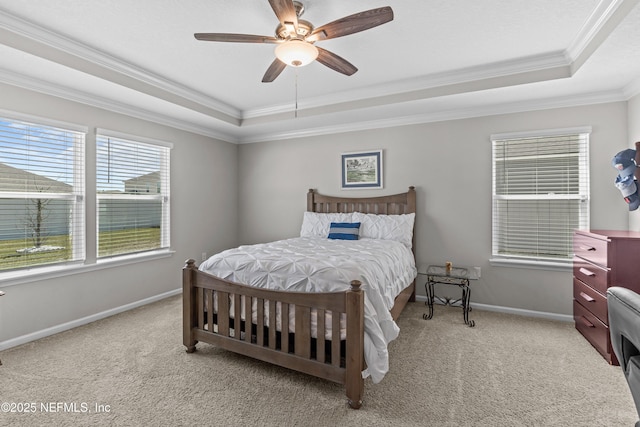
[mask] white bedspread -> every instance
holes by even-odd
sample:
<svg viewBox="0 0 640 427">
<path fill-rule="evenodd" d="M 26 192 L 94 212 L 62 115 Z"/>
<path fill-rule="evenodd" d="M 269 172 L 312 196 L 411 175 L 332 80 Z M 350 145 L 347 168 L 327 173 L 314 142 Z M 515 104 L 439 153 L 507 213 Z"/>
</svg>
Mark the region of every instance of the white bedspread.
<svg viewBox="0 0 640 427">
<path fill-rule="evenodd" d="M 360 280 L 365 294 L 365 359 L 368 367 L 363 373 L 364 378 L 370 375 L 374 383 L 379 382 L 388 370 L 388 344 L 398 336 L 399 329 L 388 311 L 393 307 L 395 297 L 415 279 L 417 272 L 412 251 L 401 243 L 389 240 L 361 239 L 356 241 L 334 240 L 318 237 L 300 237 L 263 244 L 247 245 L 224 251 L 211 257 L 200 265 L 200 270 L 228 280 L 262 288 L 306 292 L 326 292 L 346 290 L 350 288 L 350 282 L 355 279 Z"/>
</svg>

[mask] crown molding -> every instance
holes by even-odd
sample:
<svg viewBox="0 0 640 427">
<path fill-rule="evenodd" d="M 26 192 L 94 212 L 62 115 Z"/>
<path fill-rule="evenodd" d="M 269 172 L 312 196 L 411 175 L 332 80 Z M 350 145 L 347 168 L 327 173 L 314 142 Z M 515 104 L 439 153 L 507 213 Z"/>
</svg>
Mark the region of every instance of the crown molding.
<svg viewBox="0 0 640 427">
<path fill-rule="evenodd" d="M 490 79 L 569 66 L 573 74 L 619 22 L 640 0 L 601 0 L 581 29 L 570 47 L 565 51 L 474 67 L 381 85 L 377 85 L 333 95 L 306 100 L 304 109 L 327 109 L 329 105 L 342 104 L 354 101 L 364 101 L 371 98 L 411 92 L 442 86 L 451 86 L 478 80 Z M 51 48 L 82 59 L 101 67 L 196 104 L 195 111 L 199 105 L 233 119 L 227 122 L 240 126 L 254 119 L 280 115 L 291 111 L 291 103 L 243 111 L 146 70 L 132 65 L 74 40 L 46 29 L 0 9 L 0 27 Z M 162 98 L 162 94 L 150 94 L 158 96 Z M 136 91 L 142 88 L 131 87 Z"/>
<path fill-rule="evenodd" d="M 379 120 L 352 122 L 345 124 L 307 128 L 300 130 L 270 133 L 257 136 L 241 137 L 237 143 L 243 144 L 292 139 L 343 133 L 378 129 L 473 118 L 561 108 L 577 107 L 582 106 L 625 101 L 629 98 L 620 91 L 610 91 L 544 99 L 531 102 L 527 101 L 504 103 L 474 108 L 442 110 Z"/>
<path fill-rule="evenodd" d="M 629 99 L 639 94 L 640 94 L 640 77 L 634 80 L 628 84 L 623 88 L 623 92 L 625 95 L 627 99 Z"/>
<path fill-rule="evenodd" d="M 203 126 L 59 85 L 0 69 L 0 82 L 85 104 L 232 143 L 249 143 L 329 134 L 520 112 L 627 100 L 640 92 L 640 78 L 618 91 L 522 102 L 498 104 L 474 108 L 432 112 L 372 121 L 357 121 L 346 124 L 312 127 L 304 130 L 267 133 L 257 136 L 239 136 L 252 125 L 290 117 L 293 107 L 291 103 L 243 111 L 123 61 L 71 39 L 12 15 L 0 9 L 0 28 L 22 38 L 20 42 L 32 46 L 43 45 L 58 54 L 59 63 L 65 66 L 64 57 L 70 55 L 100 68 L 101 73 L 89 74 L 208 116 L 214 120 L 212 126 Z M 568 50 L 472 67 L 385 84 L 372 86 L 305 100 L 298 112 L 303 117 L 314 117 L 347 111 L 355 111 L 365 108 L 384 109 L 387 104 L 399 104 L 460 93 L 490 89 L 502 85 L 515 85 L 571 77 L 626 15 L 640 0 L 601 0 Z M 233 127 L 228 133 L 219 131 L 218 121 L 224 126 Z M 130 80 L 124 85 L 117 76 L 125 76 Z"/>
<path fill-rule="evenodd" d="M 393 82 L 387 84 L 375 85 L 314 98 L 307 99 L 298 104 L 299 111 L 328 107 L 332 105 L 360 102 L 376 98 L 386 97 L 449 86 L 461 85 L 477 81 L 526 74 L 534 75 L 538 72 L 543 73 L 549 70 L 564 68 L 568 69 L 570 62 L 564 51 L 555 52 L 471 67 Z M 292 103 L 278 105 L 245 111 L 243 115 L 243 123 L 256 119 L 292 112 Z"/>
<path fill-rule="evenodd" d="M 572 76 L 619 23 L 640 0 L 602 0 L 589 17 L 570 46 L 566 50 L 477 66 L 379 85 L 339 93 L 305 100 L 303 104 L 298 105 L 299 112 L 306 110 L 325 108 L 331 105 L 346 104 L 405 93 L 413 93 L 439 87 L 449 87 L 479 81 L 528 74 L 531 81 L 536 81 L 549 79 L 548 70 L 565 70 L 566 75 L 550 73 L 556 78 Z M 292 110 L 292 104 L 279 105 L 245 111 L 243 115 L 243 124 L 250 123 L 252 119 L 281 115 Z"/>
<path fill-rule="evenodd" d="M 0 82 L 25 89 L 83 104 L 159 124 L 232 143 L 239 142 L 238 138 L 230 134 L 217 131 L 210 127 L 201 126 L 182 120 L 118 102 L 74 89 L 9 71 L 0 68 Z"/>
<path fill-rule="evenodd" d="M 343 102 L 330 104 L 325 106 L 298 108 L 298 117 L 308 117 L 373 108 L 416 101 L 493 89 L 547 81 L 570 77 L 570 66 L 564 61 L 558 61 L 557 58 L 564 58 L 564 54 L 546 56 L 554 58 L 555 67 L 547 66 L 541 69 L 537 68 L 521 67 L 519 72 L 501 73 L 488 73 L 478 72 L 477 78 L 455 79 L 447 80 L 443 77 L 436 85 L 420 88 L 415 87 L 411 90 L 407 90 L 400 92 L 394 91 L 389 94 L 379 94 L 374 97 L 347 100 Z M 293 107 L 290 107 L 277 115 L 256 117 L 252 119 L 245 119 L 241 122 L 243 127 L 247 127 L 265 123 L 269 121 L 284 120 L 290 116 Z M 471 73 L 466 72 L 462 75 L 470 77 Z M 456 82 L 449 84 L 444 84 L 446 81 Z"/>
<path fill-rule="evenodd" d="M 447 110 L 379 120 L 354 122 L 345 124 L 318 127 L 301 130 L 267 133 L 258 136 L 238 137 L 228 133 L 224 133 L 209 127 L 201 126 L 171 117 L 103 98 L 65 87 L 0 69 L 0 82 L 30 90 L 141 119 L 228 142 L 243 144 L 323 135 L 402 126 L 434 122 L 549 109 L 613 102 L 625 101 L 640 92 L 640 78 L 620 91 L 605 92 L 554 98 L 530 102 L 526 101 L 486 106 L 476 108 Z"/>
<path fill-rule="evenodd" d="M 585 22 L 572 43 L 567 49 L 567 55 L 573 59 L 577 58 L 587 47 L 590 41 L 594 39 L 598 33 L 602 28 L 604 24 L 625 0 L 601 0 Z"/>
<path fill-rule="evenodd" d="M 120 74 L 191 102 L 230 117 L 238 125 L 242 115 L 240 110 L 227 104 L 157 75 L 147 70 L 125 62 L 106 53 L 90 47 L 79 42 L 20 18 L 0 9 L 0 27 L 17 35 L 44 45 L 52 49 L 80 58 L 104 69 Z"/>
<path fill-rule="evenodd" d="M 228 133 L 221 132 L 210 127 L 202 126 L 103 98 L 65 87 L 0 69 L 0 82 L 114 112 L 235 144 L 242 144 L 318 136 L 420 124 L 531 111 L 625 101 L 640 91 L 640 78 L 635 81 L 632 87 L 627 87 L 621 91 L 600 92 L 573 96 L 560 97 L 534 101 L 524 101 L 463 109 L 455 109 L 401 116 L 388 119 L 352 122 L 345 124 L 315 127 L 300 130 L 266 133 L 256 136 L 239 137 Z"/>
<path fill-rule="evenodd" d="M 581 67 L 633 8 L 637 6 L 640 0 L 601 0 L 587 20 L 572 43 L 567 49 L 567 55 L 570 59 L 572 64 L 572 75 Z"/>
</svg>

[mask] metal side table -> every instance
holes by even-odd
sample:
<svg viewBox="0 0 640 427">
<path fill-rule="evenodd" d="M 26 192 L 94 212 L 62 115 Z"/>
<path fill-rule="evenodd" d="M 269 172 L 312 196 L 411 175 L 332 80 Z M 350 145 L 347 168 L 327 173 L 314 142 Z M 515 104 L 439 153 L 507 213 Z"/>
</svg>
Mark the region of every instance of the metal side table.
<svg viewBox="0 0 640 427">
<path fill-rule="evenodd" d="M 463 310 L 464 323 L 470 327 L 475 327 L 475 321 L 469 319 L 469 312 L 471 311 L 470 302 L 470 280 L 476 280 L 479 278 L 476 273 L 475 269 L 467 267 L 452 267 L 449 271 L 445 266 L 433 265 L 429 265 L 426 270 L 427 280 L 425 287 L 427 295 L 427 299 L 426 303 L 429 308 L 429 313 L 422 316 L 426 320 L 433 318 L 433 311 L 434 299 L 437 299 L 447 305 L 447 304 L 452 306 L 460 302 Z M 462 295 L 461 299 L 453 300 L 445 298 L 436 297 L 434 291 L 434 284 L 458 285 L 462 290 Z"/>
</svg>

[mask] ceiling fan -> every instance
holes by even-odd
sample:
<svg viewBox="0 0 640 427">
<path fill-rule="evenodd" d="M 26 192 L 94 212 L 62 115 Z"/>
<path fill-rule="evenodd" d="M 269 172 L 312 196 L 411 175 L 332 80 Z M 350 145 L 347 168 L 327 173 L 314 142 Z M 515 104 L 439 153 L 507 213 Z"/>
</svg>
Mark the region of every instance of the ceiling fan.
<svg viewBox="0 0 640 427">
<path fill-rule="evenodd" d="M 358 71 L 356 67 L 343 58 L 329 51 L 316 46 L 316 42 L 344 36 L 366 30 L 375 27 L 393 20 L 393 12 L 391 7 L 376 8 L 350 15 L 316 28 L 310 22 L 300 19 L 304 11 L 304 6 L 300 1 L 284 0 L 268 0 L 280 23 L 275 30 L 275 36 L 266 36 L 243 34 L 217 33 L 194 33 L 196 39 L 204 41 L 277 44 L 275 51 L 276 58 L 269 67 L 264 75 L 262 82 L 273 82 L 288 65 L 295 67 L 303 66 L 315 60 L 336 71 L 349 76 Z"/>
</svg>

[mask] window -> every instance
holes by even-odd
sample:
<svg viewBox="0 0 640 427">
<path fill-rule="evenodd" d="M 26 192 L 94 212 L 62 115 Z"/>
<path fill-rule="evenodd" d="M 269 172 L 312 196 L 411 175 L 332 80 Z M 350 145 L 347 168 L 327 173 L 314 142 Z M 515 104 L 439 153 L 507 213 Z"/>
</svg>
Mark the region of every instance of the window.
<svg viewBox="0 0 640 427">
<path fill-rule="evenodd" d="M 97 159 L 96 171 L 97 193 L 97 257 L 101 259 L 114 256 L 169 248 L 169 152 L 172 145 L 153 141 L 137 141 L 110 131 L 98 130 L 96 143 Z"/>
<path fill-rule="evenodd" d="M 538 132 L 537 136 L 525 133 L 492 135 L 493 153 L 493 261 L 501 261 L 551 265 L 569 263 L 573 255 L 572 242 L 573 229 L 589 228 L 589 165 L 588 156 L 589 128 Z"/>
<path fill-rule="evenodd" d="M 85 260 L 84 175 L 84 148 L 86 130 L 66 124 L 37 123 L 0 117 L 0 271 Z"/>
</svg>

